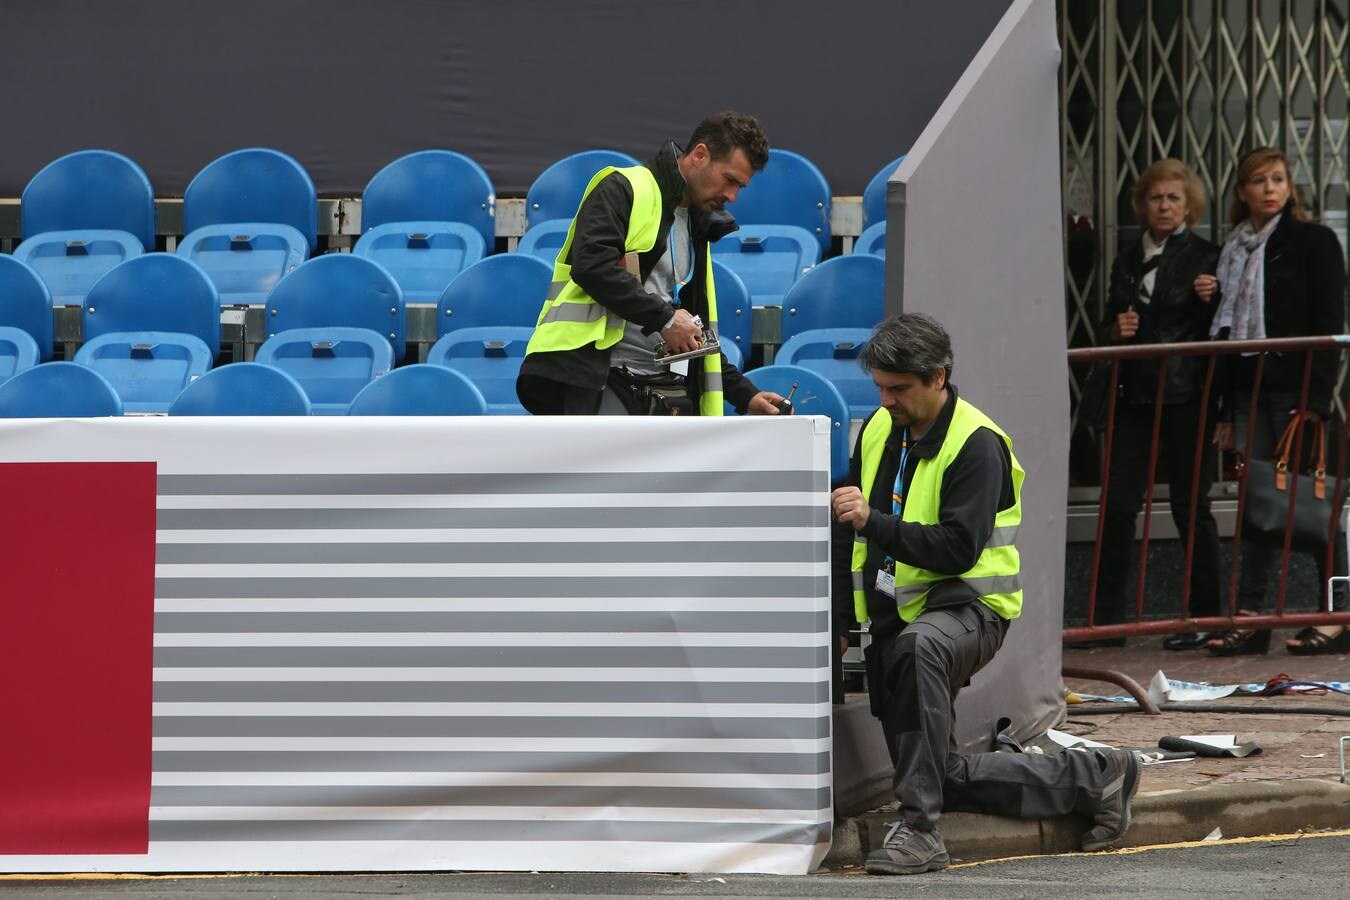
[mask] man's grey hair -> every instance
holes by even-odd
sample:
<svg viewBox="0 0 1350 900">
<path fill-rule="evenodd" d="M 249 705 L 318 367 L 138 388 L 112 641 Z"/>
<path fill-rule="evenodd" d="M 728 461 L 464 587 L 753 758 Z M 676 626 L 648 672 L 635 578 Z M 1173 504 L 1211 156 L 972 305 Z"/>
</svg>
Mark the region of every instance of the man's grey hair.
<svg viewBox="0 0 1350 900">
<path fill-rule="evenodd" d="M 878 324 L 860 354 L 859 363 L 864 370 L 876 369 L 895 374 L 915 374 L 926 384 L 930 384 L 940 370 L 945 370 L 946 378 L 950 380 L 954 360 L 950 337 L 940 323 L 933 317 L 920 313 L 909 313 L 890 317 Z"/>
</svg>

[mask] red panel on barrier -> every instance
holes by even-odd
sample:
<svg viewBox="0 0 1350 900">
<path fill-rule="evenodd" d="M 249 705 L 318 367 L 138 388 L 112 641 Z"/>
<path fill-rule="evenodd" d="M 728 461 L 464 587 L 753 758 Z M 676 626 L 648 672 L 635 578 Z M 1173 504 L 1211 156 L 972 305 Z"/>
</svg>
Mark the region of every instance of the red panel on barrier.
<svg viewBox="0 0 1350 900">
<path fill-rule="evenodd" d="M 4 697 L 0 743 L 0 854 L 100 854 L 147 853 L 151 763 L 156 468 L 154 463 L 0 463 L 0 488 L 9 521 L 0 555 L 0 692 Z"/>
</svg>

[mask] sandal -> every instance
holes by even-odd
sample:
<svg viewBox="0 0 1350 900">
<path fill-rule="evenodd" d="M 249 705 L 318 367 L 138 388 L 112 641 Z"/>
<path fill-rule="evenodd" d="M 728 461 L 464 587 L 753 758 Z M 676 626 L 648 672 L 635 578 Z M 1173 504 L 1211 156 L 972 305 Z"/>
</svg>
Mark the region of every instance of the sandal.
<svg viewBox="0 0 1350 900">
<path fill-rule="evenodd" d="M 1264 654 L 1268 653 L 1271 633 L 1269 629 L 1259 630 L 1240 630 L 1234 629 L 1216 633 L 1207 641 L 1206 646 L 1211 656 L 1226 656 Z"/>
<path fill-rule="evenodd" d="M 1286 641 L 1286 651 L 1292 655 L 1303 655 L 1336 654 L 1350 652 L 1350 629 L 1343 628 L 1337 636 L 1331 637 L 1313 627 L 1307 627 L 1298 632 L 1295 637 Z"/>
</svg>

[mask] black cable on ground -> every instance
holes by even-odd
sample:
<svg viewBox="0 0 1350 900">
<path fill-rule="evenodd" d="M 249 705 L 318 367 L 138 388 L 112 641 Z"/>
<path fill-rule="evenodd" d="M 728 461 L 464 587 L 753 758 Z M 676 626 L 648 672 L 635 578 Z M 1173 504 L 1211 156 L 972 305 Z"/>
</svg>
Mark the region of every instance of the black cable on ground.
<svg viewBox="0 0 1350 900">
<path fill-rule="evenodd" d="M 1212 704 L 1164 703 L 1159 705 L 1160 710 L 1166 712 L 1223 713 L 1255 714 L 1314 715 L 1342 717 L 1350 717 L 1350 707 L 1331 707 L 1297 706 L 1293 707 L 1235 706 Z M 1091 707 L 1075 704 L 1067 706 L 1067 715 L 1071 717 L 1083 715 L 1102 715 L 1140 711 L 1137 703 L 1125 703 L 1101 707 Z"/>
</svg>

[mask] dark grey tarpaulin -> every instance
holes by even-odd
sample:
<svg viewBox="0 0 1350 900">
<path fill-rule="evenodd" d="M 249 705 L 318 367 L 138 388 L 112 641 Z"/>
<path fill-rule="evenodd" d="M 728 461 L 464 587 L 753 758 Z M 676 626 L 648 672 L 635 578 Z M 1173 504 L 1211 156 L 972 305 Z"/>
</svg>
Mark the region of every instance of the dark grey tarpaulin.
<svg viewBox="0 0 1350 900">
<path fill-rule="evenodd" d="M 645 158 L 665 137 L 683 141 L 700 117 L 724 107 L 759 116 L 773 144 L 804 153 L 822 168 L 835 194 L 859 194 L 875 170 L 909 148 L 1008 5 L 1007 0 L 867 0 L 831 5 L 812 0 L 747 3 L 689 0 L 643 3 L 603 0 L 488 2 L 469 0 L 237 0 L 227 3 L 165 3 L 160 0 L 5 0 L 0 21 L 0 196 L 17 197 L 37 169 L 64 153 L 94 147 L 122 151 L 143 165 L 158 196 L 178 196 L 199 168 L 223 153 L 246 146 L 270 146 L 291 153 L 308 169 L 322 195 L 356 196 L 378 168 L 402 154 L 435 146 L 457 150 L 483 163 L 501 195 L 522 195 L 538 171 L 566 153 L 608 146 Z"/>
</svg>

